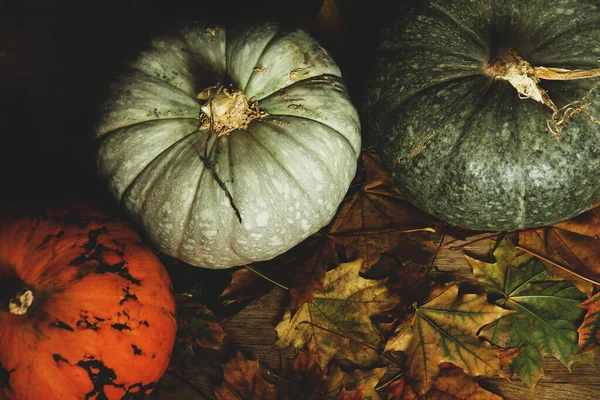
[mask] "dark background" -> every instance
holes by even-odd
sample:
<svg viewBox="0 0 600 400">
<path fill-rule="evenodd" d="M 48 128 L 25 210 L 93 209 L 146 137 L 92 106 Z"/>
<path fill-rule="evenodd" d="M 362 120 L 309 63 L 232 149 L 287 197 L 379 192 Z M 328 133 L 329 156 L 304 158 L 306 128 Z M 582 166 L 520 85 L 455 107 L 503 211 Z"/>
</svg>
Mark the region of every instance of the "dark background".
<svg viewBox="0 0 600 400">
<path fill-rule="evenodd" d="M 113 205 L 96 175 L 92 134 L 95 110 L 102 98 L 106 87 L 124 62 L 141 49 L 151 36 L 174 24 L 192 20 L 203 20 L 213 24 L 233 24 L 256 20 L 276 20 L 308 30 L 334 55 L 341 67 L 353 99 L 360 101 L 360 85 L 366 74 L 367 56 L 373 48 L 370 42 L 384 18 L 391 14 L 383 2 L 359 0 L 340 0 L 336 3 L 343 14 L 342 27 L 334 21 L 329 27 L 316 19 L 324 0 L 214 0 L 178 1 L 162 2 L 151 0 L 107 0 L 99 2 L 71 0 L 0 0 L 0 174 L 1 181 L 0 204 L 19 202 L 78 199 Z"/>
</svg>

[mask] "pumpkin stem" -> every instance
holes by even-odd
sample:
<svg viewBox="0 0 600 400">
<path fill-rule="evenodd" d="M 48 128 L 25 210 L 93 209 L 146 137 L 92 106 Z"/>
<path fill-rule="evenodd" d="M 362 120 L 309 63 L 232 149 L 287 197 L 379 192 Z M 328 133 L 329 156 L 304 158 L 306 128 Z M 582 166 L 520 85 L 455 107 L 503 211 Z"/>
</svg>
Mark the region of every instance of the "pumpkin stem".
<svg viewBox="0 0 600 400">
<path fill-rule="evenodd" d="M 34 298 L 33 289 L 19 278 L 12 277 L 10 278 L 0 278 L 0 309 L 7 311 L 11 314 L 18 315 L 24 315 L 33 302 Z"/>
<path fill-rule="evenodd" d="M 541 67 L 535 67 L 525 60 L 513 49 L 503 49 L 494 57 L 490 60 L 485 62 L 483 69 L 485 74 L 496 79 L 508 81 L 517 91 L 520 98 L 525 99 L 530 98 L 547 106 L 553 111 L 551 119 L 547 121 L 548 130 L 558 137 L 569 125 L 571 117 L 576 114 L 582 112 L 588 116 L 592 122 L 600 124 L 600 121 L 596 121 L 588 110 L 592 103 L 588 99 L 589 95 L 599 87 L 600 83 L 596 85 L 579 100 L 574 101 L 559 109 L 550 98 L 546 91 L 539 86 L 540 79 L 553 80 L 573 80 L 600 77 L 600 68 L 587 70 L 570 70 L 561 68 Z"/>
<path fill-rule="evenodd" d="M 201 106 L 200 121 L 200 130 L 213 130 L 219 137 L 226 135 L 235 130 L 240 129 L 247 129 L 249 123 L 256 119 L 264 118 L 267 114 L 265 111 L 258 108 L 258 102 L 253 98 L 248 100 L 242 91 L 231 86 L 228 87 L 218 84 L 215 86 L 207 88 L 197 94 L 197 99 L 207 101 Z"/>
</svg>

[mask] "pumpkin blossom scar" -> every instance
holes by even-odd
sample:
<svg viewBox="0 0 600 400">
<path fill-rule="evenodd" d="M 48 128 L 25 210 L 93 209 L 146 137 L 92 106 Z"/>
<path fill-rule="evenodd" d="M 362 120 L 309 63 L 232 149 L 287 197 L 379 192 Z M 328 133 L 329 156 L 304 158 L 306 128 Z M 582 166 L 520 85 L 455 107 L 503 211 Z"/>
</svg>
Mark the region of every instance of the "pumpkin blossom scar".
<svg viewBox="0 0 600 400">
<path fill-rule="evenodd" d="M 210 130 L 216 133 L 220 137 L 228 134 L 233 131 L 238 129 L 245 130 L 253 120 L 260 119 L 268 115 L 265 110 L 260 110 L 257 102 L 255 98 L 247 99 L 242 90 L 218 84 L 205 89 L 196 95 L 196 99 L 206 101 L 201 107 L 200 120 L 200 130 Z"/>
</svg>

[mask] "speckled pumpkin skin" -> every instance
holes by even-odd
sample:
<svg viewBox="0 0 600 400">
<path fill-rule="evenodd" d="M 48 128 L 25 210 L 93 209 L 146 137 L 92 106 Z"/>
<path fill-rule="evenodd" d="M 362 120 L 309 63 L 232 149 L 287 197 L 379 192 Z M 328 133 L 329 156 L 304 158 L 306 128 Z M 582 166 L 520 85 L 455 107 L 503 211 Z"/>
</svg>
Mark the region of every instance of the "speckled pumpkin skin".
<svg viewBox="0 0 600 400">
<path fill-rule="evenodd" d="M 338 68 L 328 53 L 303 31 L 285 30 L 272 23 L 236 29 L 193 25 L 153 41 L 150 49 L 142 53 L 121 80 L 113 85 L 110 98 L 102 110 L 96 134 L 100 144 L 97 158 L 100 175 L 106 180 L 113 196 L 133 219 L 141 225 L 153 243 L 162 251 L 193 265 L 211 268 L 226 268 L 272 258 L 286 251 L 328 223 L 342 200 L 355 173 L 360 146 L 360 130 L 358 113 L 350 101 Z M 237 130 L 219 138 L 211 134 L 208 145 L 209 161 L 218 176 L 228 189 L 241 216 L 241 224 L 228 199 L 202 161 L 208 130 L 199 130 L 200 103 L 196 98 L 197 93 L 218 83 L 232 84 L 242 90 L 248 99 L 255 98 L 268 117 L 250 122 L 247 130 Z"/>
<path fill-rule="evenodd" d="M 370 132 L 375 136 L 378 150 L 402 192 L 419 207 L 452 224 L 477 230 L 510 230 L 547 225 L 577 215 L 600 201 L 600 127 L 582 114 L 573 117 L 571 126 L 559 137 L 553 137 L 545 125 L 553 112 L 547 107 L 532 100 L 519 99 L 516 90 L 505 81 L 495 81 L 482 73 L 483 62 L 500 47 L 514 48 L 532 65 L 573 69 L 591 69 L 600 67 L 600 13 L 597 2 L 581 0 L 432 0 L 428 6 L 407 12 L 382 32 L 377 63 L 366 96 L 365 108 Z M 582 97 L 596 83 L 597 78 L 565 82 L 543 80 L 541 84 L 559 108 Z M 600 116 L 600 98 L 598 90 L 589 97 L 593 104 L 590 110 L 597 120 Z"/>
<path fill-rule="evenodd" d="M 41 215 L 4 216 L 0 223 L 0 277 L 18 277 L 36 290 L 34 302 L 25 315 L 12 315 L 0 310 L 0 398 L 7 400 L 24 400 L 59 399 L 70 400 L 93 399 L 143 399 L 166 370 L 173 345 L 176 330 L 175 307 L 169 276 L 157 258 L 128 225 L 102 212 L 86 207 L 67 212 L 59 209 L 47 210 Z"/>
</svg>

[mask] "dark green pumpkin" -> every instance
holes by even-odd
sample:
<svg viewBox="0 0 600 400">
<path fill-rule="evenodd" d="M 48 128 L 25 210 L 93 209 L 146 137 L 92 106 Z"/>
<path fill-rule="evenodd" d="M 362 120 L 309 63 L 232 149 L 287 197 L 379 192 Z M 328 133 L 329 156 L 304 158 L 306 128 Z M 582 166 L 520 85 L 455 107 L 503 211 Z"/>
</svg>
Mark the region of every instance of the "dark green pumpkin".
<svg viewBox="0 0 600 400">
<path fill-rule="evenodd" d="M 443 220 L 462 227 L 481 230 L 509 230 L 547 225 L 578 215 L 600 201 L 600 126 L 584 113 L 574 115 L 568 128 L 559 136 L 552 135 L 546 123 L 553 115 L 551 108 L 531 99 L 522 99 L 508 82 L 494 79 L 484 73 L 483 65 L 503 49 L 513 49 L 533 66 L 573 69 L 594 69 L 600 67 L 600 10 L 596 1 L 576 0 L 433 0 L 409 10 L 383 30 L 378 45 L 376 65 L 366 93 L 365 106 L 369 130 L 374 137 L 378 150 L 402 192 L 416 205 Z M 542 81 L 540 85 L 559 108 L 584 96 L 598 82 L 598 78 L 566 81 Z M 588 96 L 590 113 L 600 119 L 600 98 L 597 90 Z"/>
<path fill-rule="evenodd" d="M 355 173 L 360 146 L 360 129 L 358 115 L 348 96 L 338 67 L 327 51 L 304 31 L 285 29 L 275 24 L 267 23 L 229 29 L 192 23 L 158 38 L 128 66 L 127 71 L 110 87 L 110 96 L 102 108 L 96 129 L 98 170 L 116 200 L 139 225 L 159 250 L 193 265 L 211 268 L 226 268 L 273 258 L 294 246 L 329 222 L 343 198 Z M 218 115 L 231 100 L 239 99 L 240 92 L 250 104 L 255 100 L 263 115 L 218 137 L 206 119 L 206 114 Z M 213 88 L 219 84 L 234 86 L 230 97 Z M 220 103 L 209 104 L 212 94 Z"/>
</svg>

